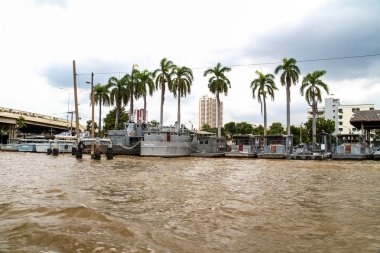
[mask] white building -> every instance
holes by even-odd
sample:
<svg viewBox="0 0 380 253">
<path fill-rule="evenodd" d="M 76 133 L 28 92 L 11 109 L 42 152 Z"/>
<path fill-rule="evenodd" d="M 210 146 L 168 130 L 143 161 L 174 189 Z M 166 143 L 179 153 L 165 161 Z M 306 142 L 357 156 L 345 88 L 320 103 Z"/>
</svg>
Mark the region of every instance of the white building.
<svg viewBox="0 0 380 253">
<path fill-rule="evenodd" d="M 374 110 L 374 104 L 358 104 L 356 105 L 340 105 L 338 108 L 338 129 L 339 133 L 343 134 L 354 133 L 360 133 L 360 129 L 356 129 L 355 127 L 350 124 L 350 120 L 356 111 L 363 111 Z"/>
<path fill-rule="evenodd" d="M 211 128 L 216 128 L 218 123 L 217 118 L 217 102 L 216 98 L 211 98 L 206 95 L 203 95 L 199 100 L 199 105 L 198 124 L 198 128 L 201 129 L 203 125 L 208 124 Z M 224 102 L 220 101 L 220 118 L 221 126 L 223 126 L 223 103 Z"/>
<path fill-rule="evenodd" d="M 331 98 L 325 98 L 325 108 L 318 108 L 318 113 L 317 118 L 323 118 L 333 120 L 335 123 L 335 130 L 334 134 L 339 134 L 359 133 L 359 129 L 357 129 L 350 124 L 350 120 L 354 113 L 358 111 L 370 110 L 374 110 L 374 104 L 368 104 L 346 105 L 341 105 L 339 99 Z M 308 119 L 312 118 L 312 114 L 311 110 L 308 110 Z"/>
</svg>

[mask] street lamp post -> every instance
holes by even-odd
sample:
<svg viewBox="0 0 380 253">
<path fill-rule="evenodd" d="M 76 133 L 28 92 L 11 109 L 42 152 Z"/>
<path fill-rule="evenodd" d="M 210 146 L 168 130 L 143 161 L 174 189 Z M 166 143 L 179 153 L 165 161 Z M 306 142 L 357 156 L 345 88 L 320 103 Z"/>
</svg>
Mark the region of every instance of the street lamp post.
<svg viewBox="0 0 380 253">
<path fill-rule="evenodd" d="M 300 145 L 302 142 L 302 127 L 303 123 L 301 123 L 300 126 Z"/>
<path fill-rule="evenodd" d="M 64 88 L 60 88 L 58 89 L 64 90 L 68 90 L 69 94 L 68 92 L 68 98 L 67 107 L 68 105 L 67 114 L 67 125 L 68 131 L 70 130 L 70 134 L 71 136 L 72 127 L 71 125 L 71 130 L 69 128 L 69 113 L 73 113 L 71 112 L 70 111 L 70 89 Z M 72 123 L 72 119 L 71 117 L 71 121 Z"/>
</svg>

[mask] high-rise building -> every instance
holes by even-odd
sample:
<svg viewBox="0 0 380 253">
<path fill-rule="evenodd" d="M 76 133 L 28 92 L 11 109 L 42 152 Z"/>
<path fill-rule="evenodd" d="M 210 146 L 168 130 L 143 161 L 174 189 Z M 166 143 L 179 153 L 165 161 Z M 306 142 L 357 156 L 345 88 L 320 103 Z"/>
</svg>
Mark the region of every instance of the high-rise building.
<svg viewBox="0 0 380 253">
<path fill-rule="evenodd" d="M 216 98 L 212 98 L 207 96 L 206 94 L 199 99 L 199 106 L 198 125 L 199 129 L 201 129 L 203 125 L 208 124 L 211 128 L 216 128 L 218 123 L 217 114 L 217 102 Z M 220 101 L 220 117 L 221 126 L 223 126 L 223 103 L 224 102 Z"/>
<path fill-rule="evenodd" d="M 144 118 L 144 109 L 134 109 L 132 117 L 132 121 L 136 122 L 137 123 L 142 123 Z M 146 119 L 148 122 L 148 112 L 146 112 Z"/>
<path fill-rule="evenodd" d="M 334 134 L 340 134 L 359 133 L 360 129 L 357 129 L 350 124 L 350 120 L 355 112 L 359 111 L 370 110 L 374 110 L 374 104 L 367 104 L 345 105 L 341 105 L 339 99 L 331 98 L 325 98 L 325 108 L 318 108 L 318 118 L 323 118 L 331 120 L 335 122 L 335 130 Z M 308 118 L 312 118 L 312 114 L 311 110 L 308 110 Z"/>
</svg>

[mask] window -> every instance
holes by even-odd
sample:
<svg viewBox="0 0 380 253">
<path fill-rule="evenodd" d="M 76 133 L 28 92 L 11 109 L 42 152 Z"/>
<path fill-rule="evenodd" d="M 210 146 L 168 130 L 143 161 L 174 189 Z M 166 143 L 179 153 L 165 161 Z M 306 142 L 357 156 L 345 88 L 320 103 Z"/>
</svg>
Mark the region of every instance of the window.
<svg viewBox="0 0 380 253">
<path fill-rule="evenodd" d="M 358 131 L 357 130 L 356 128 L 352 128 L 353 133 L 354 131 Z"/>
<path fill-rule="evenodd" d="M 355 112 L 360 111 L 360 108 L 352 108 L 352 112 Z"/>
<path fill-rule="evenodd" d="M 343 130 L 343 128 L 339 128 L 339 131 L 342 132 Z"/>
<path fill-rule="evenodd" d="M 340 127 L 342 124 L 343 126 L 343 122 L 339 122 Z"/>
<path fill-rule="evenodd" d="M 371 111 L 375 109 L 373 108 L 369 108 L 370 111 L 371 109 Z"/>
<path fill-rule="evenodd" d="M 341 109 L 339 109 L 339 113 L 343 113 L 343 110 Z"/>
<path fill-rule="evenodd" d="M 342 119 L 344 117 L 341 115 L 340 114 L 339 119 Z"/>
<path fill-rule="evenodd" d="M 335 112 L 335 110 L 332 111 Z"/>
</svg>

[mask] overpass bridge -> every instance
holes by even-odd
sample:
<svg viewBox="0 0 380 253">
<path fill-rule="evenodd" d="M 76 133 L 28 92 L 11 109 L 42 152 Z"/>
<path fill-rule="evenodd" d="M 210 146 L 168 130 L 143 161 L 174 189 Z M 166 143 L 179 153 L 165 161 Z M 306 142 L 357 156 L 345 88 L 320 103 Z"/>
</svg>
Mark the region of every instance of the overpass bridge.
<svg viewBox="0 0 380 253">
<path fill-rule="evenodd" d="M 73 125 L 71 120 L 58 118 L 56 117 L 29 112 L 13 109 L 2 107 L 0 107 L 0 126 L 1 134 L 9 138 L 15 138 L 17 134 L 16 131 L 16 123 L 17 119 L 21 116 L 25 119 L 26 123 L 26 128 L 23 128 L 23 132 L 31 133 L 36 134 L 48 133 L 53 134 L 57 134 L 70 129 L 71 127 L 74 132 L 75 130 L 75 122 Z M 80 125 L 80 131 L 84 131 L 85 127 Z"/>
</svg>

